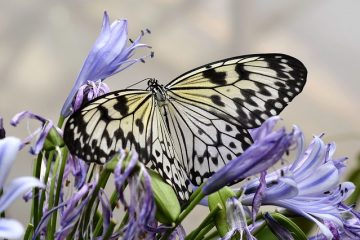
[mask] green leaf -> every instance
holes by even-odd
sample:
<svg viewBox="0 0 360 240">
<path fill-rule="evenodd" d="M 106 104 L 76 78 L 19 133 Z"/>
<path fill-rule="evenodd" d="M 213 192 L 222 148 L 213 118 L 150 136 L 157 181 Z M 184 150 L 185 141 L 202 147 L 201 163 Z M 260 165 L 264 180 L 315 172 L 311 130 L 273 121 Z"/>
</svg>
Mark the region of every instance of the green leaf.
<svg viewBox="0 0 360 240">
<path fill-rule="evenodd" d="M 174 222 L 178 217 L 180 213 L 181 209 L 179 202 L 175 193 L 173 189 L 169 184 L 165 183 L 159 174 L 152 170 L 148 170 L 151 177 L 151 183 L 157 209 L 156 213 L 156 217 L 159 222 L 166 224 L 170 224 Z"/>
<path fill-rule="evenodd" d="M 228 198 L 236 196 L 235 195 L 235 193 L 228 187 L 224 187 L 218 191 L 208 196 L 208 202 L 210 211 L 211 211 L 216 208 L 218 204 L 223 208 L 219 211 L 218 211 L 217 215 L 215 218 L 215 225 L 217 229 L 220 236 L 224 236 L 226 233 L 230 231 L 230 228 L 227 222 L 226 211 L 226 202 Z"/>
</svg>

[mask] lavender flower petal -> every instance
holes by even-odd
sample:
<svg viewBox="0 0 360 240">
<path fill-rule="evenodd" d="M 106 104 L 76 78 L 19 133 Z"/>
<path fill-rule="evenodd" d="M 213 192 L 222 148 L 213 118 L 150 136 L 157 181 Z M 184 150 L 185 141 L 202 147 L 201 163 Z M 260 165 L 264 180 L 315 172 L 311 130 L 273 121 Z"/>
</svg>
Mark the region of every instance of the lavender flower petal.
<svg viewBox="0 0 360 240">
<path fill-rule="evenodd" d="M 106 195 L 105 191 L 102 189 L 100 189 L 98 199 L 99 197 L 101 204 L 102 208 L 103 224 L 103 228 L 105 233 L 110 224 L 110 221 L 112 217 L 112 211 L 108 197 Z"/>
<path fill-rule="evenodd" d="M 142 60 L 148 56 L 145 56 L 138 59 L 130 59 L 133 55 L 135 49 L 142 47 L 150 48 L 147 44 L 140 44 L 141 36 L 129 46 L 127 46 L 128 36 L 127 20 L 116 20 L 110 26 L 108 14 L 105 11 L 101 32 L 90 52 L 86 59 L 74 85 L 61 110 L 61 115 L 64 117 L 68 116 L 71 112 L 70 108 L 74 98 L 80 87 L 88 81 L 93 81 L 102 80 L 118 72 L 123 70 L 133 64 Z"/>
<path fill-rule="evenodd" d="M 338 231 L 343 233 L 346 220 L 343 215 L 347 211 L 340 203 L 348 198 L 355 188 L 354 184 L 349 182 L 344 182 L 340 184 L 341 174 L 344 169 L 344 158 L 337 160 L 331 160 L 335 149 L 334 143 L 325 145 L 319 137 L 315 137 L 307 149 L 303 150 L 304 142 L 304 137 L 299 129 L 296 126 L 294 131 L 295 141 L 298 150 L 295 161 L 290 166 L 286 166 L 279 170 L 268 174 L 265 179 L 267 187 L 263 193 L 262 202 L 264 204 L 279 206 L 290 210 L 309 219 L 317 224 L 324 236 L 329 240 L 336 235 Z M 248 205 L 252 204 L 256 189 L 260 184 L 259 180 L 254 179 L 244 185 L 245 193 L 241 202 Z M 333 229 L 336 225 L 336 231 Z"/>
<path fill-rule="evenodd" d="M 268 213 L 268 212 L 264 214 L 264 218 L 271 229 L 276 235 L 279 238 L 285 240 L 292 240 L 294 239 L 291 234 L 286 228 L 281 225 Z"/>
<path fill-rule="evenodd" d="M 41 116 L 37 114 L 35 114 L 29 111 L 24 111 L 17 114 L 11 119 L 11 123 L 13 126 L 17 126 L 21 121 L 27 118 L 37 120 L 41 122 L 41 127 L 40 127 L 23 140 L 23 145 L 22 143 L 21 148 L 25 146 L 25 144 L 27 144 L 37 135 L 39 135 L 36 140 L 35 145 L 30 148 L 30 153 L 35 155 L 39 153 L 42 149 L 46 139 L 51 129 L 54 127 L 57 132 L 61 135 L 63 135 L 62 134 L 61 130 L 54 126 L 53 122 L 51 120 L 44 118 Z"/>
<path fill-rule="evenodd" d="M 18 178 L 13 180 L 9 185 L 4 188 L 4 190 L 3 194 L 0 199 L 0 212 L 4 211 L 15 199 L 23 193 L 30 189 L 34 187 L 45 188 L 45 186 L 41 181 L 36 178 L 32 177 L 20 177 Z"/>
<path fill-rule="evenodd" d="M 243 239 L 243 234 L 244 235 L 246 236 L 244 239 L 255 240 L 257 239 L 251 234 L 251 231 L 247 225 L 247 222 L 245 213 L 242 205 L 239 200 L 234 197 L 232 197 L 226 200 L 226 209 L 227 221 L 230 227 L 230 231 L 220 240 L 228 240 L 232 238 L 232 236 L 238 232 L 240 233 L 240 239 Z"/>
<path fill-rule="evenodd" d="M 24 233 L 24 229 L 20 222 L 17 221 L 12 219 L 6 219 L 0 218 L 0 238 L 9 239 L 20 239 Z"/>
<path fill-rule="evenodd" d="M 14 160 L 15 160 L 16 155 L 19 150 L 21 144 L 20 140 L 14 137 L 6 137 L 8 138 L 1 139 L 0 142 L 0 189 L 3 188 L 5 179 L 6 179 L 9 173 Z"/>
<path fill-rule="evenodd" d="M 254 143 L 241 155 L 231 161 L 221 169 L 214 174 L 205 184 L 202 190 L 204 194 L 208 195 L 224 186 L 266 170 L 268 168 L 276 163 L 288 149 L 292 142 L 292 134 L 286 134 L 285 129 L 281 129 L 266 136 L 266 137 Z"/>
</svg>

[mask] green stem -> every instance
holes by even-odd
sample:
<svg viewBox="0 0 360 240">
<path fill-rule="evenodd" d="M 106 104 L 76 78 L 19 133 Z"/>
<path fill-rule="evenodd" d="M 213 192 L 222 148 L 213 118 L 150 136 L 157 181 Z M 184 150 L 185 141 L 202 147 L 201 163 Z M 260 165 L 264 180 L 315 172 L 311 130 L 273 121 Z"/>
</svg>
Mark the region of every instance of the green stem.
<svg viewBox="0 0 360 240">
<path fill-rule="evenodd" d="M 109 227 L 108 227 L 106 232 L 103 238 L 101 239 L 104 240 L 110 239 L 110 238 L 114 230 L 116 223 L 114 221 L 110 221 Z"/>
<path fill-rule="evenodd" d="M 176 224 L 175 227 L 179 225 L 184 219 L 195 207 L 205 196 L 202 192 L 202 187 L 200 186 L 194 193 L 194 197 L 190 203 L 180 214 L 178 218 L 175 223 Z"/>
<path fill-rule="evenodd" d="M 214 209 L 210 211 L 210 212 L 198 227 L 189 234 L 188 237 L 184 238 L 187 240 L 193 239 L 197 239 L 197 237 L 201 231 L 202 232 L 208 225 L 211 225 L 210 231 L 214 226 L 213 220 L 220 210 L 222 210 L 222 207 L 219 203 Z M 208 232 L 204 233 L 203 232 L 203 237 L 206 233 Z"/>
<path fill-rule="evenodd" d="M 39 207 L 39 198 L 37 197 L 39 193 L 39 189 L 38 188 L 34 188 L 33 191 L 33 195 L 34 197 L 32 203 L 31 217 L 33 224 L 33 225 L 35 229 L 37 227 L 40 220 L 40 216 L 38 211 Z M 35 162 L 35 166 L 33 174 L 33 176 L 39 179 L 40 179 L 41 166 L 43 153 L 41 152 L 40 152 L 37 157 L 36 161 Z"/>
<path fill-rule="evenodd" d="M 218 234 L 217 230 L 216 230 L 212 232 L 203 238 L 203 240 L 211 240 L 215 238 L 219 238 L 219 234 Z"/>
<path fill-rule="evenodd" d="M 62 116 L 60 116 L 58 120 L 57 126 L 60 128 L 62 128 L 65 118 Z"/>
<path fill-rule="evenodd" d="M 84 218 L 86 222 L 87 221 L 90 219 L 91 215 L 92 208 L 94 207 L 93 205 L 98 196 L 99 190 L 100 192 L 100 188 L 104 188 L 112 172 L 105 168 L 101 171 L 99 179 L 97 184 L 87 205 L 87 209 L 86 207 Z"/>
<path fill-rule="evenodd" d="M 110 204 L 112 211 L 115 207 L 117 203 L 118 199 L 118 194 L 116 190 L 115 189 L 112 194 L 109 201 L 110 203 Z M 103 220 L 103 216 L 100 216 L 100 217 L 96 225 L 94 232 L 94 236 L 98 236 L 101 230 L 102 230 Z"/>
<path fill-rule="evenodd" d="M 161 240 L 166 240 L 172 232 L 184 219 L 195 207 L 205 196 L 202 192 L 202 186 L 200 186 L 192 195 L 191 200 L 189 204 L 180 214 L 178 218 L 175 222 L 175 225 L 164 234 L 160 239 Z"/>
<path fill-rule="evenodd" d="M 26 229 L 23 239 L 26 240 L 31 239 L 31 236 L 34 230 L 34 225 L 33 225 L 30 223 L 29 223 Z"/>
<path fill-rule="evenodd" d="M 58 170 L 60 164 L 61 158 L 57 155 L 54 165 L 53 172 L 53 176 L 51 180 L 49 193 L 48 198 L 48 209 L 52 209 L 54 206 L 54 195 L 55 187 L 56 177 Z M 51 234 L 53 230 L 51 229 L 55 229 L 55 226 L 52 226 L 52 218 L 50 218 L 47 228 L 47 235 L 46 239 L 54 239 L 54 236 Z"/>
<path fill-rule="evenodd" d="M 195 238 L 194 240 L 198 240 L 203 239 L 204 236 L 215 226 L 213 222 L 203 228 Z"/>
<path fill-rule="evenodd" d="M 53 163 L 54 151 L 51 151 L 47 160 L 47 164 L 44 178 L 43 180 L 44 184 L 47 184 L 49 176 L 51 171 L 51 167 Z M 43 211 L 43 207 L 45 202 L 46 195 L 46 191 L 44 189 L 41 193 L 38 210 L 38 215 L 39 219 L 41 219 Z M 35 201 L 35 198 L 34 199 Z"/>
<path fill-rule="evenodd" d="M 67 160 L 68 152 L 66 147 L 65 147 L 61 149 L 61 155 L 62 157 L 60 171 L 57 180 L 56 191 L 54 204 L 55 208 L 59 204 L 61 188 L 62 188 L 63 176 Z M 52 224 L 52 231 L 53 235 L 55 233 L 57 218 L 57 212 L 59 211 L 55 211 L 53 214 L 52 219 L 53 219 Z"/>
</svg>

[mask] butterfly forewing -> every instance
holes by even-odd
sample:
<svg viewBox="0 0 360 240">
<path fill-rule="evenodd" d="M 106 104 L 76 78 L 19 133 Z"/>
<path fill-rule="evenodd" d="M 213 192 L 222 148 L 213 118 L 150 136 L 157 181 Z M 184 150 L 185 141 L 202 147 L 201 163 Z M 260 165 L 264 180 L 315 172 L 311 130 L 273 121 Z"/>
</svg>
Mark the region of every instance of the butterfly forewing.
<svg viewBox="0 0 360 240">
<path fill-rule="evenodd" d="M 108 161 L 110 157 L 123 148 L 135 149 L 146 162 L 149 155 L 149 146 L 151 139 L 149 139 L 149 133 L 152 129 L 148 119 L 153 115 L 154 109 L 154 104 L 152 96 L 148 91 L 136 90 L 130 90 L 128 91 L 119 91 L 108 94 L 91 102 L 86 106 L 75 113 L 69 118 L 64 130 L 64 139 L 71 153 L 86 161 L 101 163 Z"/>
<path fill-rule="evenodd" d="M 279 114 L 285 107 L 303 88 L 305 84 L 307 71 L 303 64 L 295 58 L 281 54 L 258 54 L 231 58 L 209 64 L 184 74 L 173 81 L 166 86 L 169 96 L 181 98 L 185 101 L 192 102 L 196 105 L 223 118 L 226 118 L 233 123 L 241 125 L 244 128 L 253 128 L 259 126 L 265 120 L 271 116 Z"/>
</svg>

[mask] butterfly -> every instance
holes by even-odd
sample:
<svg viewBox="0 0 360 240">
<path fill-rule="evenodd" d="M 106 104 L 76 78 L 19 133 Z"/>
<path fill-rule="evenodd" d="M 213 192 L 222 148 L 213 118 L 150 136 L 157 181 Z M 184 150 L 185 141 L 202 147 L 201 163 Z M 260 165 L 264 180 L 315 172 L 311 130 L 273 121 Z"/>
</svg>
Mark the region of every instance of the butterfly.
<svg viewBox="0 0 360 240">
<path fill-rule="evenodd" d="M 257 54 L 233 57 L 204 65 L 182 74 L 166 85 L 160 85 L 156 79 L 149 79 L 147 90 L 129 89 L 114 91 L 92 100 L 69 117 L 64 129 L 64 140 L 70 152 L 85 161 L 103 164 L 122 148 L 138 151 L 140 161 L 157 171 L 174 189 L 181 201 L 187 201 L 194 185 L 198 186 L 215 172 L 237 156 L 241 155 L 253 142 L 248 130 L 259 126 L 270 116 L 278 115 L 296 95 L 302 91 L 306 81 L 307 70 L 300 61 L 289 55 L 277 54 Z"/>
</svg>

